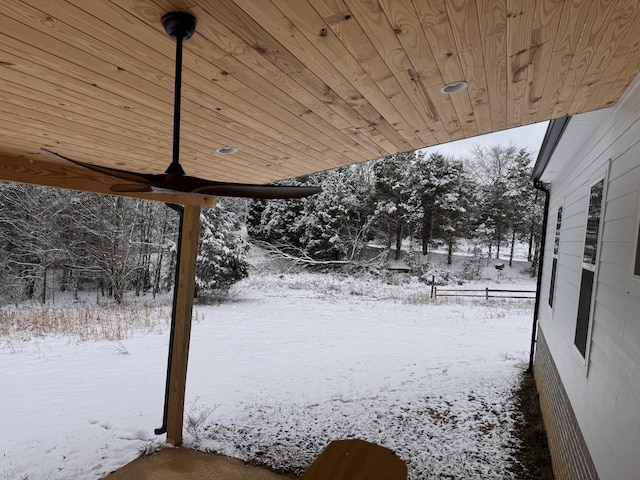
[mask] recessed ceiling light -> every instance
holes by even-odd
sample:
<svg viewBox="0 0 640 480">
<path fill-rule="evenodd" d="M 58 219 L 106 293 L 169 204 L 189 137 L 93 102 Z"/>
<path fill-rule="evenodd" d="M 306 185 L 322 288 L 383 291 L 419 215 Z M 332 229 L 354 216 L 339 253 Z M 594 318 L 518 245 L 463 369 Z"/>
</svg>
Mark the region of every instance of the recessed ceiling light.
<svg viewBox="0 0 640 480">
<path fill-rule="evenodd" d="M 237 152 L 238 150 L 238 148 L 231 146 L 224 146 L 226 147 L 221 147 L 216 150 L 217 153 L 222 154 L 232 154 Z"/>
<path fill-rule="evenodd" d="M 468 87 L 468 83 L 464 81 L 460 81 L 456 82 L 450 83 L 441 88 L 441 92 L 445 94 L 449 94 L 459 92 L 466 89 Z"/>
</svg>

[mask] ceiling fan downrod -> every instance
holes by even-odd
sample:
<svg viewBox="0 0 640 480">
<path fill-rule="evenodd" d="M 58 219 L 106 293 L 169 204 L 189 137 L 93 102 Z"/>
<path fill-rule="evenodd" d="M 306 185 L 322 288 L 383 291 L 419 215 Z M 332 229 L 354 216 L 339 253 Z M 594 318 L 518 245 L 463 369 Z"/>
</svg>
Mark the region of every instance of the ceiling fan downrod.
<svg viewBox="0 0 640 480">
<path fill-rule="evenodd" d="M 186 175 L 179 161 L 182 71 L 183 42 L 194 35 L 196 27 L 196 17 L 185 12 L 169 12 L 160 19 L 167 34 L 176 41 L 173 148 L 172 162 L 163 174 L 143 173 L 132 171 L 116 169 L 75 160 L 42 147 L 42 150 L 51 155 L 74 164 L 124 181 L 110 186 L 111 191 L 117 193 L 146 193 L 151 192 L 241 197 L 261 199 L 279 199 L 302 198 L 321 192 L 320 187 L 259 184 L 246 184 L 211 180 Z"/>
<path fill-rule="evenodd" d="M 179 151 L 181 104 L 182 68 L 182 62 L 183 42 L 192 37 L 195 32 L 197 21 L 194 16 L 186 12 L 169 12 L 162 17 L 161 22 L 167 34 L 176 41 L 175 75 L 174 94 L 174 114 L 173 137 L 173 150 L 172 161 L 166 171 L 167 174 L 171 174 L 186 175 L 179 161 Z"/>
</svg>

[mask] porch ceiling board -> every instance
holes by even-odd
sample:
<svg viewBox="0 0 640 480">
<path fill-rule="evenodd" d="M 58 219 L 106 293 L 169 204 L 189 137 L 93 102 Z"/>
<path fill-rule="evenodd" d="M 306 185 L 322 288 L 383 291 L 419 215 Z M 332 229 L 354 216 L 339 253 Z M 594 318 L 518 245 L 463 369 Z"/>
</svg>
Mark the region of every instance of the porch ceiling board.
<svg viewBox="0 0 640 480">
<path fill-rule="evenodd" d="M 12 166 L 31 161 L 73 171 L 72 177 L 59 174 L 43 183 L 41 176 L 28 177 L 29 168 L 0 169 L 0 179 L 78 188 L 79 182 L 65 183 L 83 172 L 41 152 L 42 146 L 74 159 L 108 167 L 153 173 L 162 173 L 171 160 L 173 83 L 175 45 L 160 25 L 160 17 L 169 10 L 189 11 L 199 20 L 195 36 L 185 42 L 181 160 L 188 174 L 215 180 L 254 183 L 269 182 L 388 155 L 613 105 L 640 68 L 640 10 L 635 0 L 423 0 L 204 0 L 104 0 L 3 0 L 0 10 L 0 153 Z M 445 83 L 467 80 L 469 89 L 450 96 L 439 92 Z M 232 155 L 217 154 L 216 148 L 235 145 L 240 151 Z"/>
</svg>

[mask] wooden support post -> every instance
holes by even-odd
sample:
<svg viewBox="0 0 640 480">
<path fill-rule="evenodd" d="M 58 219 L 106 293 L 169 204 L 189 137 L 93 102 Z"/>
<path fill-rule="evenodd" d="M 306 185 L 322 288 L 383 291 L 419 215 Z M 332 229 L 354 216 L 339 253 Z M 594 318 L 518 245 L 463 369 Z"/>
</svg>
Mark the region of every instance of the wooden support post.
<svg viewBox="0 0 640 480">
<path fill-rule="evenodd" d="M 176 446 L 182 444 L 182 434 L 187 370 L 195 281 L 196 263 L 200 226 L 200 208 L 196 206 L 184 206 L 180 263 L 178 267 L 177 299 L 176 308 L 175 331 L 170 369 L 170 383 L 168 393 L 167 442 Z"/>
<path fill-rule="evenodd" d="M 485 289 L 485 300 L 488 301 L 489 297 L 489 289 L 487 286 Z"/>
</svg>

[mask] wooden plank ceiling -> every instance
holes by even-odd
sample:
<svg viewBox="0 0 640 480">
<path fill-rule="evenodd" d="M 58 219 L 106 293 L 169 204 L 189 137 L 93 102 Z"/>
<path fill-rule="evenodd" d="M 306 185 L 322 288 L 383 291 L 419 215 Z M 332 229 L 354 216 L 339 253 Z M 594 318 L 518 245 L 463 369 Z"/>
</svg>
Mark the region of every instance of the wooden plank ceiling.
<svg viewBox="0 0 640 480">
<path fill-rule="evenodd" d="M 185 42 L 181 160 L 188 174 L 223 181 L 262 183 L 308 173 L 613 105 L 640 68 L 640 8 L 635 0 L 196 0 L 2 0 L 0 10 L 0 179 L 99 191 L 109 186 L 111 179 L 64 163 L 39 151 L 44 147 L 81 161 L 140 172 L 162 173 L 171 160 L 174 61 L 175 45 L 162 28 L 159 18 L 170 10 L 190 11 L 198 19 L 195 37 Z M 449 96 L 439 91 L 445 84 L 463 80 L 469 83 L 469 89 Z M 237 146 L 236 155 L 217 154 L 217 147 Z"/>
</svg>

